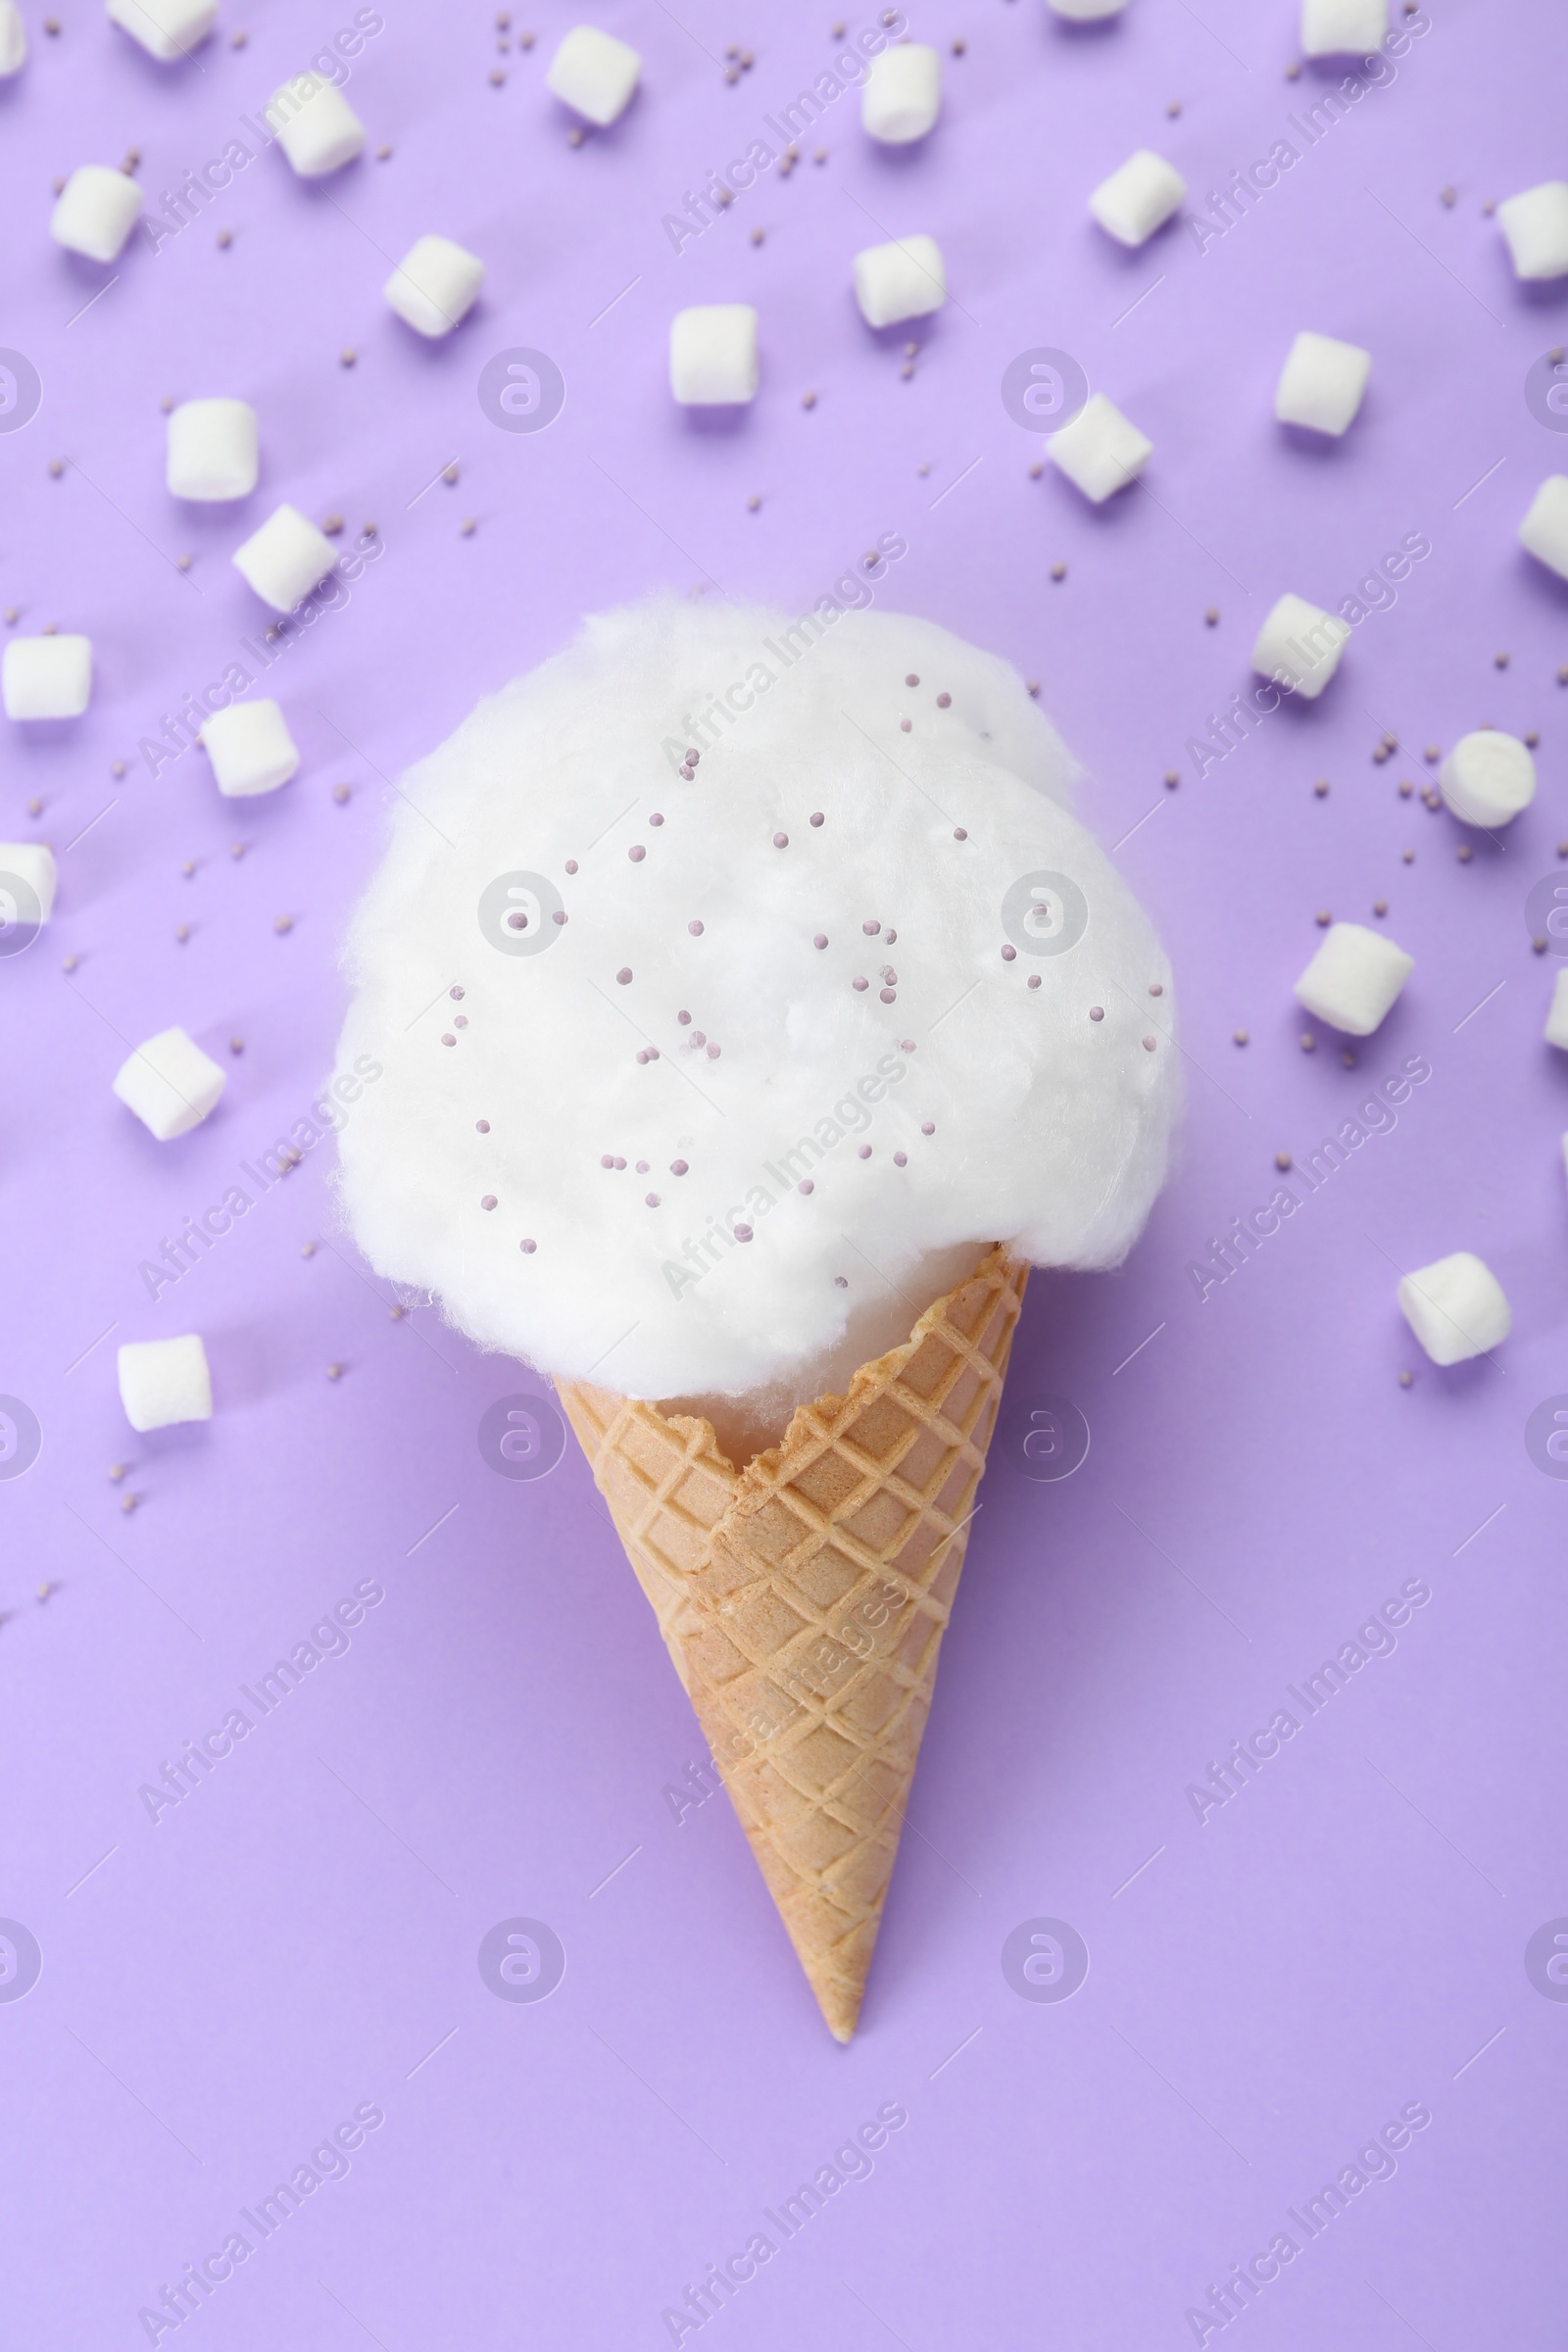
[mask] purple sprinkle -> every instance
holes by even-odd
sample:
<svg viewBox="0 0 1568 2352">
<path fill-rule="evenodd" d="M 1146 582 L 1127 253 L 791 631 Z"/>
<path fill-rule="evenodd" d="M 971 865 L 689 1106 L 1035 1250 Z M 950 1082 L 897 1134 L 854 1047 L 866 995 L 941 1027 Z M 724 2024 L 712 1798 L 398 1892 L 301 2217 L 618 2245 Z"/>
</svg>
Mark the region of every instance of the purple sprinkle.
<svg viewBox="0 0 1568 2352">
<path fill-rule="evenodd" d="M 967 839 L 967 832 L 965 828 L 959 827 L 955 829 L 954 838 L 957 841 L 961 842 Z"/>
<path fill-rule="evenodd" d="M 640 862 L 646 858 L 646 846 L 641 844 L 633 844 L 628 850 L 628 857 L 631 862 Z"/>
<path fill-rule="evenodd" d="M 531 1239 L 523 1239 L 518 1246 L 523 1253 L 532 1254 L 536 1250 L 536 1242 Z"/>
<path fill-rule="evenodd" d="M 654 1193 L 649 1193 L 645 1198 L 647 1205 L 656 1209 L 660 1204 L 660 1196 Z"/>
<path fill-rule="evenodd" d="M 1103 1020 L 1104 1012 L 1102 1006 L 1091 1006 L 1089 1016 L 1092 1021 L 1099 1022 Z"/>
<path fill-rule="evenodd" d="M 923 1135 L 928 1136 L 934 1134 L 935 1130 L 934 1122 L 929 1121 L 924 1121 L 921 1125 L 921 1131 Z"/>
<path fill-rule="evenodd" d="M 701 1049 L 706 1043 L 706 1033 L 700 1030 L 694 1030 L 690 1042 L 693 1048 Z"/>
<path fill-rule="evenodd" d="M 704 925 L 702 921 L 693 919 L 687 925 L 689 934 L 695 937 L 703 935 Z"/>
<path fill-rule="evenodd" d="M 912 722 L 907 718 L 902 718 L 900 722 L 901 731 L 907 733 L 912 731 Z"/>
<path fill-rule="evenodd" d="M 809 822 L 813 828 L 821 827 L 824 822 L 824 813 L 820 811 L 810 813 Z"/>
<path fill-rule="evenodd" d="M 640 1174 L 646 1174 L 650 1172 L 650 1163 L 640 1160 L 636 1164 L 636 1171 Z"/>
<path fill-rule="evenodd" d="M 818 950 L 825 950 L 829 944 L 827 936 L 819 933 L 814 936 L 813 945 Z"/>
<path fill-rule="evenodd" d="M 689 1026 L 692 1020 L 692 1016 L 689 1010 L 681 1009 L 677 1014 L 678 1023 L 683 1026 Z"/>
<path fill-rule="evenodd" d="M 868 1159 L 872 1154 L 872 1148 L 868 1145 L 861 1145 L 858 1149 L 858 1156 L 862 1159 Z"/>
<path fill-rule="evenodd" d="M 567 916 L 564 910 L 557 910 L 553 913 L 552 920 L 557 926 L 564 926 L 567 920 Z"/>
<path fill-rule="evenodd" d="M 905 682 L 906 687 L 913 688 L 918 686 L 920 682 L 918 674 L 910 673 L 906 676 Z"/>
<path fill-rule="evenodd" d="M 839 1274 L 834 1277 L 834 1286 L 842 1290 L 849 1288 L 848 1279 Z"/>
<path fill-rule="evenodd" d="M 507 926 L 515 931 L 521 931 L 527 927 L 528 919 L 527 914 L 519 910 L 514 910 L 507 915 Z"/>
<path fill-rule="evenodd" d="M 449 991 L 449 995 L 453 1001 L 462 1001 L 466 993 L 465 989 L 460 985 L 454 985 Z"/>
<path fill-rule="evenodd" d="M 618 1171 L 624 1171 L 627 1163 L 624 1157 L 617 1155 L 614 1159 L 613 1164 L 614 1168 Z"/>
<path fill-rule="evenodd" d="M 944 692 L 937 697 L 937 707 L 944 710 L 951 707 L 952 699 L 951 694 Z"/>
<path fill-rule="evenodd" d="M 648 821 L 653 828 L 662 827 L 664 821 L 662 814 L 657 811 L 651 813 Z"/>
<path fill-rule="evenodd" d="M 567 875 L 575 875 L 578 870 L 578 862 L 574 859 L 566 859 L 564 869 Z"/>
<path fill-rule="evenodd" d="M 881 967 L 880 976 L 886 985 L 894 987 L 897 983 L 897 973 L 892 965 Z"/>
<path fill-rule="evenodd" d="M 612 1155 L 607 1154 L 601 1156 L 601 1166 L 605 1169 L 613 1169 L 615 1162 Z"/>
<path fill-rule="evenodd" d="M 486 1134 L 490 1132 L 490 1121 L 483 1119 L 476 1121 L 476 1131 L 482 1134 Z"/>
<path fill-rule="evenodd" d="M 814 1190 L 813 1180 L 806 1179 L 798 1182 L 797 1191 L 803 1195 L 810 1195 Z"/>
<path fill-rule="evenodd" d="M 646 1064 L 650 1055 L 645 1048 L 644 1050 L 639 1050 L 635 1056 L 636 1062 L 640 1065 Z"/>
<path fill-rule="evenodd" d="M 856 992 L 863 992 L 867 990 L 869 985 L 867 979 L 861 976 L 856 976 L 851 985 Z"/>
<path fill-rule="evenodd" d="M 899 1050 L 906 1054 L 912 1054 L 915 1050 L 914 1040 L 904 1039 L 900 1041 Z"/>
<path fill-rule="evenodd" d="M 682 780 L 689 781 L 694 780 L 695 770 L 688 765 L 683 765 L 678 771 Z"/>
<path fill-rule="evenodd" d="M 686 762 L 694 768 L 700 761 L 700 752 L 695 748 L 688 747 L 685 756 Z"/>
<path fill-rule="evenodd" d="M 463 1029 L 468 1025 L 467 1016 L 460 1014 L 454 1017 L 454 1028 Z"/>
<path fill-rule="evenodd" d="M 1152 1036 L 1147 1036 L 1142 1040 L 1145 1050 L 1152 1053 L 1156 1050 L 1156 1040 Z"/>
<path fill-rule="evenodd" d="M 897 937 L 896 929 L 889 927 L 884 935 L 885 944 L 890 946 L 896 943 Z"/>
<path fill-rule="evenodd" d="M 688 1172 L 688 1163 L 682 1159 L 678 1159 L 670 1164 L 670 1172 L 678 1177 Z"/>
<path fill-rule="evenodd" d="M 754 1229 L 748 1224 L 739 1224 L 732 1229 L 735 1239 L 741 1243 L 749 1243 L 754 1237 Z"/>
<path fill-rule="evenodd" d="M 894 1153 L 894 1162 L 896 1166 L 903 1167 L 907 1164 L 906 1154 L 901 1151 Z"/>
<path fill-rule="evenodd" d="M 1010 945 L 1004 945 L 1001 951 L 1003 959 L 1008 961 L 1015 960 L 1017 951 Z"/>
<path fill-rule="evenodd" d="M 633 975 L 630 967 L 621 967 L 615 975 L 617 983 L 623 985 L 630 983 Z"/>
<path fill-rule="evenodd" d="M 1042 984 L 1041 977 L 1038 973 L 1029 975 L 1028 983 L 1029 989 L 1039 989 Z"/>
<path fill-rule="evenodd" d="M 442 1044 L 447 1047 L 455 1047 L 457 1040 L 453 1034 L 449 1033 L 443 1033 L 441 1040 Z"/>
<path fill-rule="evenodd" d="M 868 937 L 875 937 L 881 932 L 881 923 L 874 919 L 868 919 L 862 922 L 862 934 Z"/>
<path fill-rule="evenodd" d="M 1159 997 L 1164 994 L 1162 984 L 1151 984 L 1148 993 L 1153 997 Z"/>
<path fill-rule="evenodd" d="M 708 1058 L 716 1058 L 720 1056 L 721 1049 L 716 1043 L 709 1043 L 706 1050 Z"/>
<path fill-rule="evenodd" d="M 648 1050 L 648 1056 L 651 1061 L 656 1061 L 661 1057 L 659 1049 L 651 1047 Z"/>
<path fill-rule="evenodd" d="M 880 992 L 880 1001 L 885 1004 L 892 1004 L 896 1002 L 896 991 L 890 987 L 884 987 Z"/>
<path fill-rule="evenodd" d="M 789 837 L 784 832 L 776 832 L 772 838 L 774 848 L 781 849 L 789 846 Z"/>
<path fill-rule="evenodd" d="M 498 1205 L 497 1197 L 492 1195 L 487 1195 L 482 1198 L 480 1204 L 483 1210 L 492 1210 Z"/>
</svg>

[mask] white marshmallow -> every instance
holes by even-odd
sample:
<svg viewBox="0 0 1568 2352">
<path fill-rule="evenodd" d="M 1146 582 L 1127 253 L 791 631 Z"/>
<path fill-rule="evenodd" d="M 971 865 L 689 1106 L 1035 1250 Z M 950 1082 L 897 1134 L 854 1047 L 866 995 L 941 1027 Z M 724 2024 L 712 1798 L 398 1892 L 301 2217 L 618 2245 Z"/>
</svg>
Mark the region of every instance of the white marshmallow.
<svg viewBox="0 0 1568 2352">
<path fill-rule="evenodd" d="M 51 848 L 41 843 L 0 843 L 0 955 L 11 949 L 13 931 L 33 932 L 50 918 L 57 888 L 57 864 Z"/>
<path fill-rule="evenodd" d="M 1251 664 L 1255 672 L 1278 680 L 1307 701 L 1320 696 L 1335 673 L 1351 631 L 1348 623 L 1289 592 L 1280 598 L 1265 619 L 1251 654 Z"/>
<path fill-rule="evenodd" d="M 554 54 L 545 78 L 551 93 L 597 127 L 606 127 L 617 120 L 630 101 L 640 76 L 641 57 L 634 48 L 598 28 L 580 25 L 568 31 Z"/>
<path fill-rule="evenodd" d="M 1094 190 L 1089 199 L 1089 210 L 1097 222 L 1126 247 L 1139 247 L 1177 211 L 1187 193 L 1187 183 L 1171 164 L 1150 149 L 1140 149 Z"/>
<path fill-rule="evenodd" d="M 58 634 L 49 636 L 15 638 L 7 642 L 0 669 L 0 691 L 7 716 L 15 720 L 64 719 L 79 716 L 87 708 L 91 687 L 91 640 L 79 634 Z"/>
<path fill-rule="evenodd" d="M 171 1141 L 191 1130 L 209 1115 L 222 1094 L 226 1073 L 176 1025 L 147 1040 L 124 1060 L 113 1082 L 113 1091 L 160 1142 Z"/>
<path fill-rule="evenodd" d="M 107 12 L 111 21 L 124 29 L 159 63 L 172 63 L 186 57 L 211 29 L 218 15 L 217 0 L 108 0 Z"/>
<path fill-rule="evenodd" d="M 290 612 L 331 569 L 337 559 L 330 541 L 293 506 L 284 502 L 235 552 L 231 561 L 259 596 L 280 613 Z"/>
<path fill-rule="evenodd" d="M 0 0 L 0 78 L 9 77 L 19 72 L 26 58 L 26 37 L 24 24 L 15 0 Z"/>
<path fill-rule="evenodd" d="M 1559 967 L 1555 977 L 1552 997 L 1544 1033 L 1545 1042 L 1558 1049 L 1568 1052 L 1568 967 Z M 4 864 L 7 853 L 0 849 L 0 865 Z"/>
<path fill-rule="evenodd" d="M 1348 1035 L 1363 1037 L 1374 1033 L 1395 1004 L 1413 966 L 1413 958 L 1383 934 L 1350 922 L 1334 922 L 1293 991 L 1300 1004 L 1311 1013 Z"/>
<path fill-rule="evenodd" d="M 118 259 L 140 213 L 142 196 L 135 182 L 119 170 L 87 164 L 72 172 L 56 203 L 50 221 L 50 236 L 63 247 L 103 265 Z"/>
<path fill-rule="evenodd" d="M 310 70 L 295 75 L 275 92 L 264 112 L 290 166 L 300 177 L 314 178 L 334 172 L 361 155 L 366 142 L 366 127 L 349 105 L 340 88 L 318 71 Z"/>
<path fill-rule="evenodd" d="M 141 1434 L 175 1424 L 211 1419 L 213 1404 L 210 1370 L 201 1336 L 192 1334 L 158 1341 L 122 1344 L 118 1349 L 118 1379 L 122 1402 L 131 1428 Z"/>
<path fill-rule="evenodd" d="M 1516 276 L 1525 281 L 1552 279 L 1568 273 L 1568 181 L 1559 180 L 1544 183 L 1498 204 L 1495 216 L 1506 240 Z"/>
<path fill-rule="evenodd" d="M 1389 33 L 1388 0 L 1302 0 L 1301 48 L 1307 57 L 1344 54 L 1365 54 L 1377 49 Z"/>
<path fill-rule="evenodd" d="M 1303 426 L 1337 438 L 1345 432 L 1359 411 L 1369 376 L 1372 356 L 1365 349 L 1310 331 L 1299 332 L 1295 338 L 1275 392 L 1275 415 L 1279 421 Z"/>
<path fill-rule="evenodd" d="M 1483 729 L 1463 736 L 1439 768 L 1438 783 L 1449 809 L 1464 822 L 1493 828 L 1509 822 L 1531 804 L 1536 792 L 1536 765 L 1528 747 L 1516 737 L 1494 729 Z"/>
<path fill-rule="evenodd" d="M 437 234 L 419 236 L 382 289 L 389 306 L 416 331 L 434 340 L 453 330 L 471 308 L 486 277 L 484 264 L 453 241 Z"/>
<path fill-rule="evenodd" d="M 1568 475 L 1554 474 L 1542 484 L 1519 529 L 1520 541 L 1527 551 L 1559 575 L 1568 578 Z"/>
<path fill-rule="evenodd" d="M 171 495 L 190 501 L 219 502 L 244 498 L 255 488 L 259 470 L 258 422 L 254 410 L 244 401 L 230 398 L 208 398 L 184 402 L 172 410 L 168 419 L 167 485 Z"/>
<path fill-rule="evenodd" d="M 938 311 L 946 300 L 947 287 L 944 259 L 933 237 L 918 234 L 863 250 L 854 258 L 853 270 L 856 298 L 865 323 L 877 329 Z"/>
<path fill-rule="evenodd" d="M 901 41 L 883 50 L 872 60 L 862 90 L 861 121 L 867 134 L 884 144 L 906 144 L 925 136 L 935 124 L 940 110 L 942 70 L 940 53 L 933 47 Z"/>
<path fill-rule="evenodd" d="M 670 384 L 674 400 L 683 405 L 736 405 L 750 402 L 756 395 L 759 380 L 758 315 L 753 307 L 739 303 L 691 307 L 677 313 L 671 322 L 669 352 Z"/>
<path fill-rule="evenodd" d="M 1119 13 L 1127 4 L 1127 0 L 1049 0 L 1054 13 L 1065 19 L 1076 22 L 1088 22 L 1099 21 Z"/>
<path fill-rule="evenodd" d="M 1153 448 L 1150 440 L 1105 396 L 1096 392 L 1072 421 L 1048 439 L 1048 455 L 1088 499 L 1099 505 L 1132 482 L 1143 468 Z"/>
<path fill-rule="evenodd" d="M 1398 1304 L 1418 1342 L 1432 1361 L 1443 1367 L 1484 1354 L 1509 1336 L 1512 1312 L 1502 1289 L 1484 1261 L 1469 1251 L 1459 1251 L 1402 1278 L 1398 1286 Z"/>
<path fill-rule="evenodd" d="M 226 797 L 247 797 L 270 792 L 289 780 L 297 772 L 301 759 L 276 701 L 260 698 L 231 705 L 207 717 L 199 739 L 209 756 L 220 792 Z"/>
</svg>

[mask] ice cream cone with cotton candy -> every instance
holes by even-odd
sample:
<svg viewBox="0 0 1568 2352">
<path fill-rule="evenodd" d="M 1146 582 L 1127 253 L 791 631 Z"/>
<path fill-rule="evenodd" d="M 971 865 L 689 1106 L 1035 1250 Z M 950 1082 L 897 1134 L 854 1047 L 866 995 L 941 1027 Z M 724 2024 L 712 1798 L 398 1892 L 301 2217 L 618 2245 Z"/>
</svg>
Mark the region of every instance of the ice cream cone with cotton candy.
<svg viewBox="0 0 1568 2352">
<path fill-rule="evenodd" d="M 463 1333 L 553 1376 L 831 2030 L 847 2041 L 858 2016 L 1029 1265 L 1110 1267 L 1127 1253 L 1162 1182 L 1180 1094 L 1170 975 L 1149 921 L 1070 805 L 1074 763 L 1010 666 L 923 620 L 824 603 L 808 617 L 662 599 L 591 621 L 571 648 L 491 697 L 403 782 L 385 858 L 353 922 L 342 1066 L 370 1052 L 384 1068 L 340 1138 L 342 1208 L 376 1271 L 431 1293 Z"/>
</svg>

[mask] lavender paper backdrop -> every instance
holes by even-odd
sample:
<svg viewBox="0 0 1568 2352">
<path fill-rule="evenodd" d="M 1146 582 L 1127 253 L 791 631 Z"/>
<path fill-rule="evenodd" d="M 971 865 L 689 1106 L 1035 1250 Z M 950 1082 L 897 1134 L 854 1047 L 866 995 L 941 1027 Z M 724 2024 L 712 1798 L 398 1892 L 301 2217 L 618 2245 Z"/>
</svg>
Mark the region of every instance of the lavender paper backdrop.
<svg viewBox="0 0 1568 2352">
<path fill-rule="evenodd" d="M 1519 289 L 1483 203 L 1561 172 L 1568 24 L 1546 0 L 1436 0 L 1404 58 L 1205 251 L 1182 224 L 1127 256 L 1087 221 L 1086 191 L 1139 144 L 1164 151 L 1202 194 L 1281 139 L 1341 73 L 1295 77 L 1291 0 L 1149 0 L 1077 32 L 1024 0 L 914 10 L 911 30 L 948 51 L 943 122 L 912 152 L 873 151 L 853 98 L 679 253 L 661 222 L 826 63 L 830 9 L 607 0 L 600 19 L 645 54 L 644 87 L 620 125 L 574 148 L 542 80 L 565 9 L 501 55 L 488 8 L 388 0 L 348 94 L 389 155 L 313 188 L 263 154 L 181 231 L 97 271 L 48 243 L 51 177 L 136 145 L 150 199 L 204 162 L 354 13 L 327 0 L 238 1 L 189 66 L 161 71 L 81 0 L 45 35 L 29 0 L 30 63 L 0 94 L 6 344 L 40 371 L 40 413 L 1 441 L 0 594 L 21 618 L 91 634 L 98 685 L 79 724 L 6 731 L 0 832 L 61 853 L 56 919 L 1 975 L 5 1043 L 0 1387 L 38 1416 L 41 1456 L 0 1491 L 0 1912 L 36 1937 L 42 1975 L 0 1984 L 4 2337 L 19 2348 L 200 2342 L 231 2352 L 726 2342 L 756 2352 L 1213 2343 L 1356 2352 L 1555 2344 L 1567 2005 L 1545 1963 L 1568 1899 L 1561 1832 L 1564 1484 L 1526 1449 L 1530 1414 L 1565 1390 L 1565 1067 L 1539 1037 L 1554 961 L 1532 953 L 1526 897 L 1559 866 L 1568 593 L 1517 550 L 1516 522 L 1568 445 L 1526 408 L 1526 371 L 1568 331 L 1568 288 Z M 1123 1274 L 1033 1283 L 1009 1395 L 1069 1399 L 1093 1440 L 1071 1479 L 1030 1478 L 1016 1433 L 992 1458 L 858 2039 L 830 2042 L 723 1795 L 696 1804 L 696 1727 L 574 1446 L 543 1480 L 495 1476 L 475 1436 L 487 1407 L 534 1382 L 393 1301 L 331 1226 L 319 1149 L 154 1302 L 137 1268 L 306 1111 L 342 1011 L 334 948 L 378 846 L 390 778 L 590 611 L 657 586 L 811 602 L 884 531 L 909 543 L 880 594 L 1013 658 L 1094 772 L 1085 810 L 1157 918 L 1183 980 L 1192 1098 L 1181 1169 Z M 383 551 L 269 673 L 305 752 L 299 779 L 260 804 L 221 803 L 198 750 L 149 770 L 138 750 L 266 617 L 225 559 L 280 497 Z M 1245 683 L 1258 618 L 1285 587 L 1333 605 L 1407 533 L 1433 550 L 1357 631 L 1332 692 L 1212 763 L 1190 745 Z M 1147 487 L 1091 512 L 1002 406 L 1009 360 L 1059 347 L 1152 436 Z M 1416 975 L 1353 1071 L 1292 1004 L 1319 907 L 1364 921 L 1380 897 Z M 1503 838 L 1471 837 L 1396 788 L 1483 719 L 1541 735 L 1541 797 Z M 1515 1334 L 1493 1361 L 1434 1371 L 1396 1313 L 1396 1268 L 1475 1248 L 1513 1298 Z M 663 340 L 677 306 L 739 297 L 761 311 L 762 393 L 732 425 L 704 429 L 668 403 Z M 162 488 L 163 397 L 246 396 L 263 417 L 264 481 L 243 511 L 179 509 Z M 1188 1266 L 1408 1056 L 1431 1078 L 1201 1301 Z M 220 1110 L 185 1141 L 157 1147 L 108 1093 L 128 1044 L 178 1021 L 230 1067 Z M 1344 444 L 1310 449 L 1273 425 L 1270 393 L 1291 335 L 1307 324 L 1373 349 L 1371 395 Z M 115 1394 L 121 1340 L 202 1331 L 219 1397 L 212 1424 L 132 1439 Z M 914 229 L 941 239 L 955 299 L 912 338 L 867 334 L 847 291 L 856 249 Z M 423 347 L 382 306 L 389 264 L 429 228 L 476 249 L 490 282 L 459 333 Z M 555 359 L 567 400 L 547 432 L 499 431 L 475 397 L 485 361 L 519 345 Z M 481 1938 L 520 1917 L 561 1938 L 565 1977 L 542 2002 L 497 1998 L 479 1973 Z M 1065 1922 L 1090 1958 L 1070 1999 L 1021 1998 L 1003 1947 L 1037 1920 Z M 241 1696 L 362 1581 L 385 1597 L 267 1714 Z M 1315 1712 L 1289 1695 L 1409 1584 L 1429 1597 Z M 268 2233 L 244 2220 L 359 2108 L 384 2119 Z M 1282 1708 L 1301 1729 L 1222 1804 L 1188 1791 Z M 174 1803 L 139 1793 L 236 1707 L 255 1728 Z M 777 2250 L 701 2325 L 661 2317 L 760 2231 Z M 139 2319 L 235 2230 L 252 2249 L 229 2276 Z M 1208 2294 L 1283 2232 L 1297 2250 L 1232 2310 Z M 1316 2210 L 1305 2205 L 1411 2109 L 1431 2118 Z M 859 2179 L 834 2154 L 885 2107 L 906 2115 Z M 791 2233 L 766 2217 L 826 2167 L 846 2177 Z"/>
</svg>

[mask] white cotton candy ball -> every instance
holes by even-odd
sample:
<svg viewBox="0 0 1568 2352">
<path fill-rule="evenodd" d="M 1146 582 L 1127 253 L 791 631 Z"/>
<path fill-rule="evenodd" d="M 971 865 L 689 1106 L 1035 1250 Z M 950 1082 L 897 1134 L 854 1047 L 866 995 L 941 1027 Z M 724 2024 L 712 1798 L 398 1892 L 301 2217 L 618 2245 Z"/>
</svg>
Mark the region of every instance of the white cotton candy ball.
<svg viewBox="0 0 1568 2352">
<path fill-rule="evenodd" d="M 1131 1247 L 1162 1180 L 1180 1087 L 1169 969 L 1149 922 L 1108 858 L 1067 809 L 1073 763 L 1011 667 L 922 619 L 866 610 L 871 587 L 854 572 L 804 620 L 763 609 L 661 599 L 591 621 L 570 649 L 488 699 L 409 776 L 385 860 L 357 911 L 346 956 L 354 997 L 339 1050 L 343 1068 L 368 1055 L 381 1071 L 340 1138 L 342 1206 L 378 1272 L 433 1292 L 471 1339 L 548 1369 L 652 1398 L 768 1394 L 787 1407 L 906 1335 L 917 1312 L 1000 1239 L 1039 1264 L 1110 1266 Z"/>
</svg>

